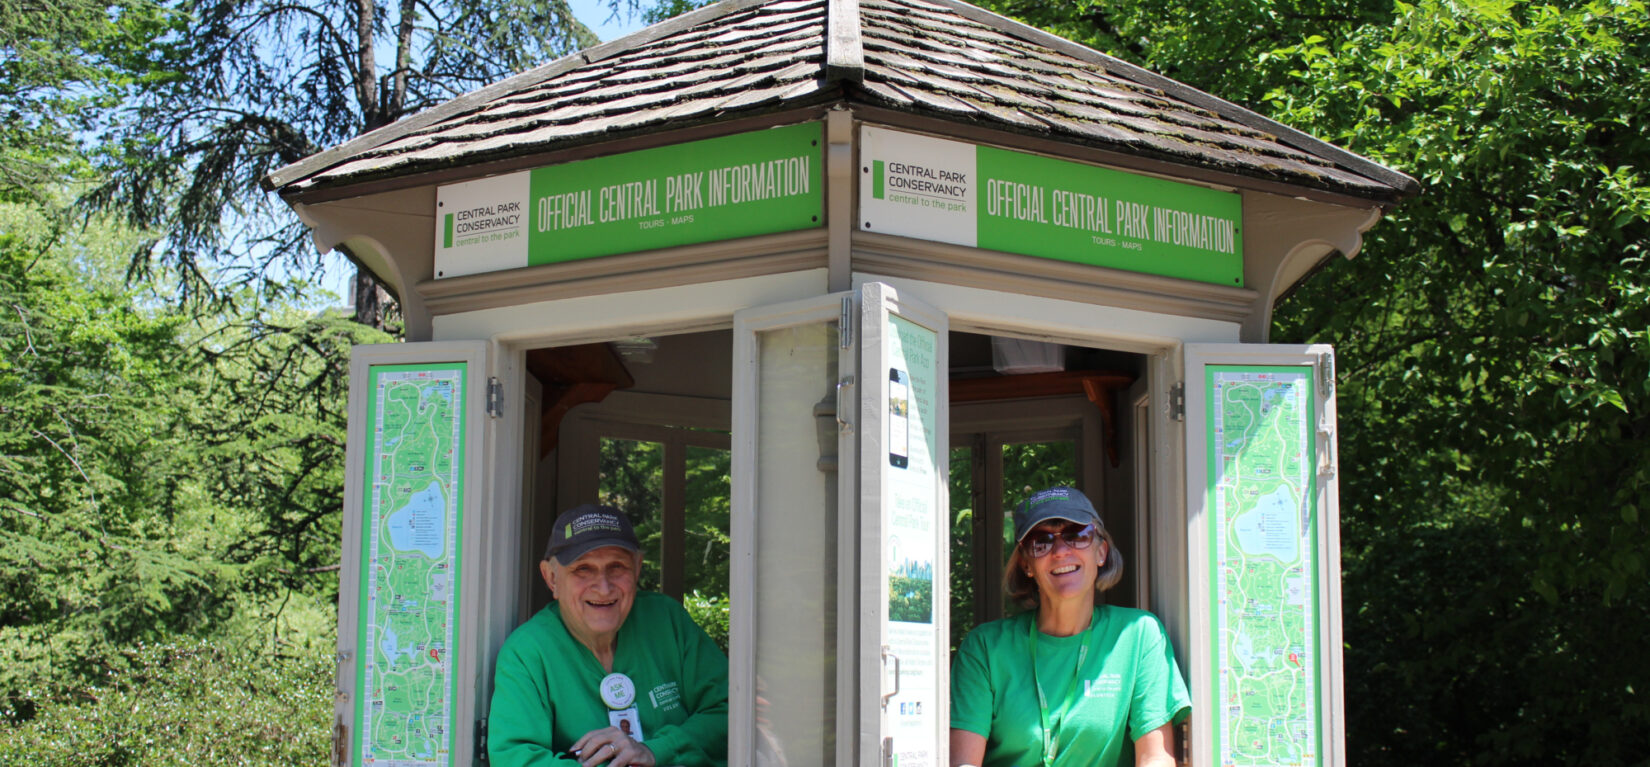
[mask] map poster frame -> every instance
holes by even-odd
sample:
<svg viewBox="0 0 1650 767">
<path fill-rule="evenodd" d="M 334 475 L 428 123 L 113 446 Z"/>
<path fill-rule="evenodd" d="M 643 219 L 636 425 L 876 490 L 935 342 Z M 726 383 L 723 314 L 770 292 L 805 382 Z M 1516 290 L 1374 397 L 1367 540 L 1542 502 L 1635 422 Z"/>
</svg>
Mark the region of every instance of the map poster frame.
<svg viewBox="0 0 1650 767">
<path fill-rule="evenodd" d="M 475 675 L 478 638 L 475 633 L 477 539 L 474 533 L 483 479 L 478 469 L 484 444 L 487 349 L 485 342 L 428 342 L 359 346 L 352 350 L 346 463 L 333 764 L 379 767 L 440 767 L 468 763 L 476 704 L 463 680 Z M 385 752 L 372 734 L 383 724 L 402 730 L 385 741 L 407 750 Z M 430 688 L 434 703 L 414 705 L 406 702 L 411 684 Z M 412 434 L 433 427 L 439 432 L 420 439 L 393 433 L 400 429 Z"/>
<path fill-rule="evenodd" d="M 949 633 L 942 628 L 949 624 L 949 445 L 948 318 L 943 312 L 904 296 L 886 283 L 870 282 L 860 285 L 860 350 L 857 434 L 860 480 L 859 510 L 861 550 L 860 611 L 860 763 L 896 767 L 945 767 L 949 762 Z M 928 591 L 913 600 L 911 591 Z"/>
<path fill-rule="evenodd" d="M 1188 569 L 1191 611 L 1194 762 L 1229 767 L 1338 767 L 1344 764 L 1344 707 L 1342 682 L 1333 350 L 1327 346 L 1190 344 L 1185 351 Z"/>
</svg>

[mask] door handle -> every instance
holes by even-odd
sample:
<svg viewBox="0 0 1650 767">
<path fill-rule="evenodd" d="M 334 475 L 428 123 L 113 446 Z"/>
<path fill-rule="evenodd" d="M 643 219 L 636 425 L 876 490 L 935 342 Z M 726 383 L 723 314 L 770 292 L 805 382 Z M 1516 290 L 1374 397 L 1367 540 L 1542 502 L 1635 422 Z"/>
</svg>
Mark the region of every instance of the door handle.
<svg viewBox="0 0 1650 767">
<path fill-rule="evenodd" d="M 843 434 L 850 434 L 853 430 L 853 425 L 847 417 L 849 403 L 845 401 L 845 394 L 851 393 L 854 382 L 854 376 L 848 375 L 839 380 L 836 385 L 836 411 L 835 415 L 839 430 Z"/>
<path fill-rule="evenodd" d="M 888 659 L 892 658 L 893 662 L 893 690 L 881 696 L 881 706 L 885 708 L 891 698 L 899 694 L 900 688 L 900 662 L 898 656 L 890 651 L 889 647 L 884 645 L 881 650 L 881 656 L 885 667 L 886 667 Z"/>
</svg>

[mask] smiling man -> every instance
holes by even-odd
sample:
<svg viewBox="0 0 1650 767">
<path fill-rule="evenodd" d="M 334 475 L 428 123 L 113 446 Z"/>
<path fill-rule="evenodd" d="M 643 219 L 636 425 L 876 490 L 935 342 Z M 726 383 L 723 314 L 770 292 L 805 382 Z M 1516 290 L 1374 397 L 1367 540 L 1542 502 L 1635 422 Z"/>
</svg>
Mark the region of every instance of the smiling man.
<svg viewBox="0 0 1650 767">
<path fill-rule="evenodd" d="M 610 506 L 584 505 L 565 511 L 556 521 L 539 571 L 552 592 L 554 601 L 511 634 L 498 655 L 489 721 L 488 748 L 494 767 L 533 765 L 639 767 L 726 767 L 727 698 L 727 658 L 674 600 L 654 592 L 637 592 L 642 559 L 634 530 L 623 514 Z"/>
</svg>

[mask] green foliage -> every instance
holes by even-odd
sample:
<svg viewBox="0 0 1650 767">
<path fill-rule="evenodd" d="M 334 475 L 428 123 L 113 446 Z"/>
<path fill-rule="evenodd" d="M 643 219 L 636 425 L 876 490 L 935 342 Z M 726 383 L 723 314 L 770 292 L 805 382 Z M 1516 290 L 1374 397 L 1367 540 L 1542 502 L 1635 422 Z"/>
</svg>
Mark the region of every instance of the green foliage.
<svg viewBox="0 0 1650 767">
<path fill-rule="evenodd" d="M 84 169 L 85 162 L 77 153 L 77 133 L 100 128 L 102 111 L 114 105 L 111 91 L 131 83 L 152 82 L 166 74 L 148 55 L 152 41 L 178 20 L 147 0 L 121 2 L 0 0 L 0 91 L 0 201 L 44 200 L 66 176 Z"/>
<path fill-rule="evenodd" d="M 729 627 L 729 598 L 725 595 L 705 594 L 696 589 L 684 595 L 684 606 L 690 616 L 716 643 L 725 654 L 729 651 L 728 641 Z"/>
<path fill-rule="evenodd" d="M 1338 348 L 1342 524 L 1349 762 L 1364 764 L 1642 763 L 1650 748 L 1650 660 L 1632 650 L 1650 630 L 1650 593 L 1643 500 L 1650 492 L 1650 297 L 1644 276 L 1650 217 L 1646 123 L 1650 31 L 1644 2 L 1362 1 L 1346 5 L 1296 1 L 1043 3 L 1000 0 L 994 7 L 1241 103 L 1416 176 L 1427 190 L 1372 230 L 1358 259 L 1326 268 L 1277 310 L 1274 341 L 1328 341 Z"/>
<path fill-rule="evenodd" d="M 277 306 L 260 306 L 255 313 L 191 316 L 112 275 L 136 234 L 97 222 L 77 229 L 36 205 L 0 205 L 0 326 L 0 593 L 0 656 L 0 715 L 18 721 L 92 700 L 102 679 L 132 673 L 132 647 L 190 637 L 269 637 L 278 645 L 308 639 L 282 635 L 288 603 L 329 605 L 335 598 L 342 454 L 343 396 L 349 345 L 384 337 L 330 312 L 312 316 Z M 330 633 L 331 618 L 305 622 L 304 633 Z"/>
<path fill-rule="evenodd" d="M 926 578 L 892 575 L 889 578 L 889 594 L 888 616 L 890 621 L 925 623 L 933 623 L 933 585 L 931 577 Z"/>
<path fill-rule="evenodd" d="M 17 725 L 0 724 L 0 764 L 26 764 L 44 767 L 106 767 L 219 764 L 284 765 L 324 763 L 331 739 L 332 658 L 323 648 L 297 656 L 273 654 L 261 649 L 201 641 L 140 647 L 121 653 L 121 671 L 111 671 L 86 688 L 75 703 L 48 708 L 32 721 Z"/>
<path fill-rule="evenodd" d="M 1259 54 L 1309 37 L 1336 40 L 1368 27 L 1384 24 L 1392 15 L 1391 0 L 1080 0 L 1053 4 L 1044 0 L 984 0 L 977 4 L 1196 87 L 1239 104 L 1253 104 L 1287 73 L 1287 68 Z"/>
<path fill-rule="evenodd" d="M 1650 99 L 1650 18 L 1643 3 L 1426 2 L 1397 5 L 1397 24 L 1363 31 L 1339 46 L 1308 42 L 1272 53 L 1294 73 L 1268 97 L 1282 119 L 1412 172 L 1428 190 L 1374 230 L 1361 257 L 1319 276 L 1279 311 L 1279 337 L 1335 342 L 1341 365 L 1342 462 L 1356 469 L 1342 478 L 1348 689 L 1353 752 L 1372 762 L 1627 763 L 1650 753 L 1649 660 L 1621 649 L 1650 631 L 1650 572 L 1639 509 L 1650 488 L 1650 295 L 1644 279 L 1650 232 L 1649 140 L 1640 131 Z M 1471 706 L 1434 705 L 1472 699 Z"/>
</svg>

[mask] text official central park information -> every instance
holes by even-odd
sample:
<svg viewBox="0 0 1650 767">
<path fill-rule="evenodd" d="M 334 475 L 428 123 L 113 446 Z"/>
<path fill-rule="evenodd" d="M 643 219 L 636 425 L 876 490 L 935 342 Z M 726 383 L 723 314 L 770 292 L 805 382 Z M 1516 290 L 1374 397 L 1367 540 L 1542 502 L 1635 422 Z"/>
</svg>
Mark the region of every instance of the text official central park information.
<svg viewBox="0 0 1650 767">
<path fill-rule="evenodd" d="M 1242 205 L 1236 193 L 1037 155 L 871 127 L 862 128 L 860 175 L 860 229 L 898 235 L 1038 257 L 1232 286 L 1242 286 Z"/>
<path fill-rule="evenodd" d="M 437 191 L 436 278 L 443 278 L 818 227 L 823 222 L 822 125 L 809 123 L 686 143 L 563 164 L 441 187 Z"/>
</svg>

